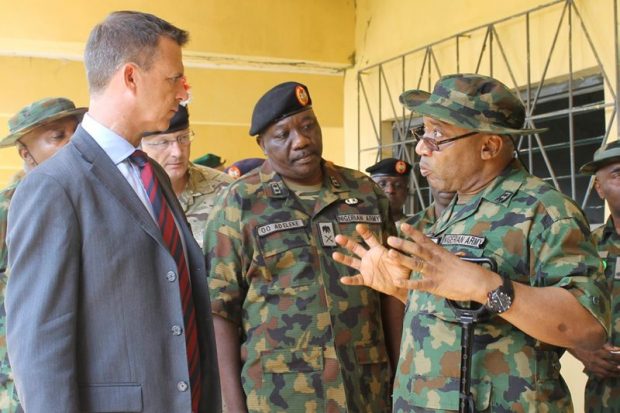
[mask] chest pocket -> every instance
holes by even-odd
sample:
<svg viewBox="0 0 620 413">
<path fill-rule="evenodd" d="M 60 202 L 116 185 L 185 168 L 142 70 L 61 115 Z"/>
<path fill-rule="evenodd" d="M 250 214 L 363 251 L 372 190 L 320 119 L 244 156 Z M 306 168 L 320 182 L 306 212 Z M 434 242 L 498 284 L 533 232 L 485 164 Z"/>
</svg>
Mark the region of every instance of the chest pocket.
<svg viewBox="0 0 620 413">
<path fill-rule="evenodd" d="M 275 227 L 258 226 L 255 234 L 260 251 L 259 264 L 265 268 L 265 277 L 275 286 L 283 288 L 305 285 L 312 283 L 315 278 L 312 269 L 313 256 L 311 243 L 306 222 L 301 220 L 284 223 L 270 224 Z M 278 224 L 285 224 L 279 228 Z M 284 228 L 288 223 L 289 227 Z"/>
</svg>

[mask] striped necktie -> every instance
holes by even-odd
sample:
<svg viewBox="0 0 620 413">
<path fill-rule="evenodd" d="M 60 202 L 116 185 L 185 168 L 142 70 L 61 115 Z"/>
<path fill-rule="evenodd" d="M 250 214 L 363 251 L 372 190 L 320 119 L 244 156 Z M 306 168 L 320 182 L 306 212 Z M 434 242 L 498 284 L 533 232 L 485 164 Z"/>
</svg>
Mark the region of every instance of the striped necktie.
<svg viewBox="0 0 620 413">
<path fill-rule="evenodd" d="M 195 309 L 193 303 L 189 273 L 179 232 L 170 209 L 164 197 L 147 155 L 142 150 L 136 150 L 130 157 L 131 161 L 139 167 L 141 179 L 154 212 L 155 218 L 161 231 L 163 240 L 174 259 L 177 265 L 180 292 L 183 309 L 184 322 L 192 401 L 192 411 L 197 413 L 201 393 L 200 358 L 197 333 Z"/>
</svg>

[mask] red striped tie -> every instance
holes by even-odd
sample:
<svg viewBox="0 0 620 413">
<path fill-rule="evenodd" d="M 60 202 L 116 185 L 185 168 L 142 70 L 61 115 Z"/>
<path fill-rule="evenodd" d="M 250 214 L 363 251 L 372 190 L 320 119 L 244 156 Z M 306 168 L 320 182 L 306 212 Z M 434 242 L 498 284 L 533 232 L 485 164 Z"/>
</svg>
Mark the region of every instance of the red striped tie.
<svg viewBox="0 0 620 413">
<path fill-rule="evenodd" d="M 169 207 L 164 198 L 157 179 L 154 174 L 152 165 L 149 163 L 147 155 L 142 150 L 136 150 L 130 157 L 131 161 L 135 163 L 140 169 L 141 179 L 153 208 L 154 214 L 161 231 L 163 240 L 177 264 L 179 284 L 184 316 L 185 333 L 192 400 L 192 411 L 197 412 L 199 403 L 201 391 L 200 362 L 197 333 L 195 311 L 193 303 L 188 269 L 179 232 Z"/>
</svg>

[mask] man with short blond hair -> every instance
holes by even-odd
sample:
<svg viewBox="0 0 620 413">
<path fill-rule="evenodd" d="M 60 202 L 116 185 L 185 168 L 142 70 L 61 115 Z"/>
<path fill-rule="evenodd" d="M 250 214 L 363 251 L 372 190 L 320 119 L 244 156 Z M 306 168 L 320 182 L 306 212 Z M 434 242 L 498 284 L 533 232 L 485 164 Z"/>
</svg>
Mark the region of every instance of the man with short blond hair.
<svg viewBox="0 0 620 413">
<path fill-rule="evenodd" d="M 8 350 L 21 403 L 27 413 L 70 412 L 172 412 L 217 413 L 221 411 L 219 379 L 204 260 L 164 170 L 138 147 L 145 131 L 166 131 L 181 102 L 188 99 L 181 50 L 188 40 L 187 32 L 152 14 L 132 11 L 112 12 L 92 29 L 84 51 L 90 94 L 89 109 L 69 143 L 52 158 L 26 176 L 15 193 L 10 206 L 8 236 L 10 274 L 6 301 Z"/>
</svg>

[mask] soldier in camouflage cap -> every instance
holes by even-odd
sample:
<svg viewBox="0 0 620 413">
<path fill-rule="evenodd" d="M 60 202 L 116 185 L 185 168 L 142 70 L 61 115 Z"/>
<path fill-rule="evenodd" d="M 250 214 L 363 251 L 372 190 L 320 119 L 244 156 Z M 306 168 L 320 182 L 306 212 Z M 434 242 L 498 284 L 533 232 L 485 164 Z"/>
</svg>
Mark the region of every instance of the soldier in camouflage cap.
<svg viewBox="0 0 620 413">
<path fill-rule="evenodd" d="M 611 213 L 605 224 L 593 231 L 592 240 L 597 247 L 600 256 L 606 263 L 605 273 L 608 290 L 611 295 L 612 320 L 611 325 L 611 335 L 608 341 L 601 348 L 591 351 L 575 349 L 570 352 L 584 363 L 584 370 L 589 376 L 585 391 L 585 412 L 592 413 L 615 412 L 620 411 L 620 141 L 614 141 L 597 150 L 592 161 L 582 166 L 580 172 L 589 175 L 595 175 L 594 185 L 600 198 L 607 201 Z"/>
<path fill-rule="evenodd" d="M 19 154 L 24 163 L 24 172 L 28 172 L 47 159 L 68 142 L 87 108 L 76 108 L 73 102 L 67 98 L 46 98 L 33 102 L 22 109 L 8 120 L 9 134 L 0 141 L 0 148 L 5 147 L 16 146 Z M 7 280 L 6 268 L 7 262 L 7 251 L 5 242 L 7 226 L 7 218 L 10 201 L 23 175 L 21 175 L 0 192 L 0 333 L 2 340 L 0 347 L 0 412 L 15 412 L 19 405 L 11 376 L 4 337 L 6 333 L 5 326 L 4 293 Z"/>
<path fill-rule="evenodd" d="M 424 115 L 424 133 L 419 138 L 416 151 L 421 157 L 420 168 L 430 185 L 441 191 L 456 191 L 457 196 L 425 235 L 404 223 L 400 230 L 412 240 L 390 237 L 387 242 L 394 250 L 386 251 L 362 225 L 358 229 L 369 249 L 341 235 L 336 241 L 361 258 L 334 254 L 334 258 L 357 269 L 361 273 L 341 280 L 347 285 L 366 285 L 397 297 L 407 305 L 400 356 L 394 387 L 394 412 L 440 412 L 457 410 L 459 405 L 459 359 L 461 355 L 459 317 L 445 299 L 477 303 L 487 309 L 487 318 L 475 326 L 471 364 L 472 391 L 477 412 L 562 412 L 573 411 L 569 391 L 561 377 L 559 359 L 565 348 L 599 348 L 605 342 L 610 318 L 609 299 L 602 270 L 602 263 L 589 239 L 588 222 L 574 202 L 541 180 L 529 174 L 514 157 L 515 147 L 510 136 L 535 131 L 524 127 L 524 108 L 518 98 L 501 82 L 482 75 L 460 74 L 443 77 L 437 83 L 431 97 L 425 101 L 415 101 L 416 91 L 405 92 L 401 99 L 410 108 Z M 497 272 L 463 260 L 458 256 L 490 258 L 497 262 Z"/>
<path fill-rule="evenodd" d="M 226 174 L 213 168 L 197 164 L 189 161 L 193 136 L 193 132 L 190 128 L 188 108 L 180 104 L 177 111 L 171 120 L 167 130 L 160 132 L 150 132 L 145 134 L 141 141 L 142 149 L 162 166 L 170 178 L 172 186 L 190 225 L 195 239 L 202 249 L 205 224 L 209 213 L 213 207 L 217 192 L 234 180 Z"/>
<path fill-rule="evenodd" d="M 353 273 L 347 267 L 334 262 L 329 256 L 336 246 L 334 238 L 337 233 L 353 236 L 356 223 L 365 222 L 380 240 L 395 232 L 386 197 L 370 179 L 360 172 L 340 167 L 322 158 L 322 133 L 306 87 L 296 82 L 286 82 L 269 91 L 256 103 L 250 134 L 258 134 L 257 141 L 268 158 L 261 167 L 239 178 L 221 195 L 208 219 L 204 247 L 209 276 L 208 280 L 216 333 L 224 402 L 229 412 L 354 412 L 381 413 L 390 411 L 390 347 L 395 362 L 402 323 L 403 306 L 395 300 L 381 295 L 369 288 L 348 287 L 339 283 L 339 277 Z"/>
</svg>

